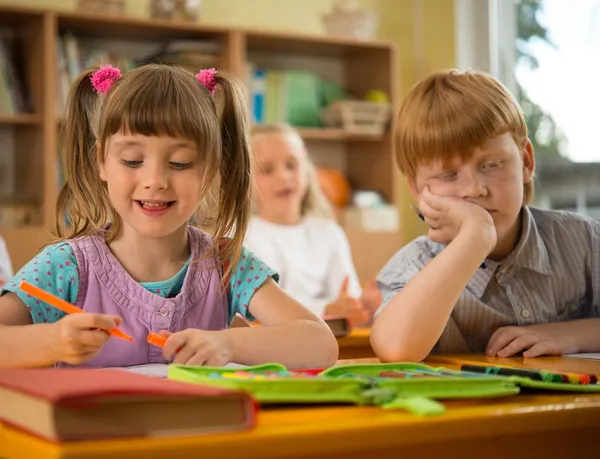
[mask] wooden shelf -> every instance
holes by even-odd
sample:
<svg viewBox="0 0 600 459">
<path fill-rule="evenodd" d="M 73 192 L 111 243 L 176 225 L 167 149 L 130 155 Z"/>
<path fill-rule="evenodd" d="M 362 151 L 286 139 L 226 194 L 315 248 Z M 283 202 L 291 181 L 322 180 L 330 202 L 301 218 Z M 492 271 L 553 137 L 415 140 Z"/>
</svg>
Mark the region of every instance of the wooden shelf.
<svg viewBox="0 0 600 459">
<path fill-rule="evenodd" d="M 80 39 L 101 44 L 104 38 L 114 47 L 144 47 L 176 40 L 209 41 L 214 47 L 219 66 L 244 79 L 248 77 L 248 62 L 269 70 L 308 70 L 321 79 L 339 85 L 349 94 L 360 97 L 373 89 L 380 89 L 389 95 L 393 112 L 396 101 L 396 48 L 394 43 L 310 34 L 294 34 L 283 31 L 258 30 L 236 27 L 217 27 L 200 23 L 90 14 L 82 12 L 28 7 L 0 5 L 0 26 L 8 28 L 22 40 L 22 79 L 37 113 L 29 114 L 0 115 L 0 141 L 12 151 L 14 164 L 10 166 L 18 180 L 14 193 L 19 199 L 5 199 L 6 204 L 33 203 L 39 207 L 40 226 L 0 227 L 0 233 L 6 239 L 16 270 L 33 257 L 40 247 L 52 240 L 46 230 L 53 227 L 56 200 L 59 192 L 57 181 L 58 131 L 64 127 L 64 120 L 56 111 L 56 104 L 63 88 L 57 84 L 57 70 L 59 35 L 69 32 Z M 311 155 L 323 164 L 342 169 L 355 188 L 377 190 L 388 201 L 394 203 L 397 195 L 391 131 L 378 135 L 350 133 L 338 128 L 298 128 L 301 137 L 308 142 Z M 379 258 L 374 257 L 369 250 L 355 249 L 357 266 L 365 266 L 370 276 L 375 268 L 366 259 L 379 263 L 396 250 L 393 236 L 385 235 L 378 238 L 385 242 Z M 365 237 L 354 234 L 351 245 L 361 245 Z"/>
<path fill-rule="evenodd" d="M 304 140 L 321 141 L 371 141 L 376 142 L 384 140 L 390 136 L 386 133 L 382 134 L 360 134 L 350 133 L 342 129 L 328 128 L 298 128 L 298 132 Z"/>
<path fill-rule="evenodd" d="M 99 14 L 91 14 L 83 12 L 59 12 L 58 17 L 59 27 L 76 32 L 80 32 L 87 36 L 106 37 L 109 31 L 111 39 L 163 39 L 168 38 L 179 39 L 183 38 L 204 39 L 226 38 L 232 29 L 221 27 L 207 26 L 192 22 L 167 20 L 134 18 L 126 16 Z"/>
<path fill-rule="evenodd" d="M 341 56 L 358 53 L 384 51 L 388 51 L 394 47 L 393 43 L 373 40 L 363 40 L 350 38 L 321 35 L 298 34 L 270 31 L 245 30 L 248 45 L 250 49 L 255 49 L 270 52 L 308 54 L 315 56 L 329 57 L 334 56 Z"/>
<path fill-rule="evenodd" d="M 12 205 L 16 204 L 20 205 L 25 204 L 35 205 L 39 205 L 39 198 L 34 196 L 20 195 L 21 196 L 7 197 L 0 197 L 0 207 L 8 205 Z"/>
<path fill-rule="evenodd" d="M 4 27 L 18 27 L 29 22 L 30 20 L 43 18 L 45 11 L 33 8 L 13 5 L 3 5 L 0 15 L 0 24 Z"/>
<path fill-rule="evenodd" d="M 18 114 L 10 115 L 0 114 L 0 125 L 37 125 L 42 123 L 42 119 L 41 115 L 35 114 Z"/>
</svg>

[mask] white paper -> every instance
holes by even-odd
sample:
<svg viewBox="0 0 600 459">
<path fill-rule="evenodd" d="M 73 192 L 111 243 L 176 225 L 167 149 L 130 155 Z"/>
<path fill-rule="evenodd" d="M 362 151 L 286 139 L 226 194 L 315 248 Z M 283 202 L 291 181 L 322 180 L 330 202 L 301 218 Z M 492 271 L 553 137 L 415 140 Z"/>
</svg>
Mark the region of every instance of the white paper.
<svg viewBox="0 0 600 459">
<path fill-rule="evenodd" d="M 140 365 L 120 368 L 122 369 L 130 371 L 147 375 L 165 378 L 167 377 L 168 369 L 168 364 L 147 364 L 143 365 Z"/>
<path fill-rule="evenodd" d="M 168 373 L 168 364 L 143 364 L 145 365 L 140 365 L 125 367 L 121 367 L 117 368 L 147 375 L 159 377 L 166 378 Z M 246 368 L 248 366 L 234 363 L 229 363 L 222 368 L 233 369 Z"/>
<path fill-rule="evenodd" d="M 600 353 L 581 353 L 579 354 L 573 354 L 563 355 L 563 357 L 569 357 L 586 359 L 599 360 L 600 360 Z"/>
</svg>

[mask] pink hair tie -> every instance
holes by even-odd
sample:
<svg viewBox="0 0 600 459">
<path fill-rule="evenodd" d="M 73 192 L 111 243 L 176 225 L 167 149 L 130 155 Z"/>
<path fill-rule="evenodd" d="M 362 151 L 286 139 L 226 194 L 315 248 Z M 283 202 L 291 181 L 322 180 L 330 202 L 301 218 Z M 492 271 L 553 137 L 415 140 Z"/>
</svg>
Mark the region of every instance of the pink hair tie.
<svg viewBox="0 0 600 459">
<path fill-rule="evenodd" d="M 97 93 L 102 94 L 106 94 L 112 86 L 116 80 L 117 80 L 121 77 L 121 73 L 119 69 L 110 65 L 105 65 L 91 75 L 91 82 L 93 86 Z"/>
<path fill-rule="evenodd" d="M 207 88 L 211 95 L 213 95 L 217 87 L 217 83 L 215 78 L 216 70 L 214 67 L 209 69 L 204 69 L 199 71 L 196 75 L 196 79 L 203 85 Z"/>
</svg>

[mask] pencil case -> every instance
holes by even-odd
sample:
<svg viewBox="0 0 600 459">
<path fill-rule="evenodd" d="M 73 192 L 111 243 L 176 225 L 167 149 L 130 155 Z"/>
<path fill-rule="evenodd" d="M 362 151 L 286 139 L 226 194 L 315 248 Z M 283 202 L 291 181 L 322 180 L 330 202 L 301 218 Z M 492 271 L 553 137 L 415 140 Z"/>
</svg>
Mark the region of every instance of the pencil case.
<svg viewBox="0 0 600 459">
<path fill-rule="evenodd" d="M 457 375 L 443 375 L 428 365 L 408 363 L 340 365 L 318 372 L 292 372 L 277 363 L 244 368 L 243 370 L 179 365 L 169 365 L 168 378 L 181 381 L 250 392 L 260 404 L 302 404 L 339 403 L 380 406 L 385 409 L 403 409 L 418 415 L 434 415 L 443 413 L 446 409 L 437 400 L 511 396 L 518 393 L 519 388 L 515 381 L 504 377 L 485 376 L 477 378 Z M 384 377 L 380 375 L 392 372 L 410 373 L 414 378 Z"/>
<path fill-rule="evenodd" d="M 168 371 L 168 378 L 180 381 L 217 386 L 223 388 L 246 391 L 252 394 L 257 401 L 264 403 L 349 403 L 360 404 L 364 402 L 361 393 L 370 387 L 368 381 L 355 378 L 349 378 L 341 380 L 320 376 L 321 371 L 313 372 L 289 372 L 285 366 L 276 363 L 247 367 L 242 370 L 217 367 L 177 365 L 170 365 Z"/>
</svg>

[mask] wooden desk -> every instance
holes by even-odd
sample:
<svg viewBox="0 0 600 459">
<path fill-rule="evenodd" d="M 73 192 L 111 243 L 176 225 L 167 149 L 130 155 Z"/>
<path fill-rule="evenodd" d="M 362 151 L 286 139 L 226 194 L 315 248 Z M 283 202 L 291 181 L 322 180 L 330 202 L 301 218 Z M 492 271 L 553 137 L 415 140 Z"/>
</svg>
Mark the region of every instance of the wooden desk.
<svg viewBox="0 0 600 459">
<path fill-rule="evenodd" d="M 151 439 L 78 443 L 58 445 L 43 441 L 6 427 L 0 430 L 0 453 L 6 459 L 37 458 L 66 459 L 120 457 L 128 459 L 203 458 L 309 458 L 346 459 L 413 457 L 474 458 L 496 459 L 515 458 L 540 459 L 572 457 L 578 455 L 593 457 L 597 454 L 597 437 L 600 426 L 600 395 L 546 393 L 542 395 L 523 395 L 480 401 L 447 402 L 447 414 L 436 417 L 419 417 L 396 411 L 387 411 L 373 407 L 318 407 L 265 409 L 259 414 L 259 426 L 252 431 L 171 439 Z M 600 363 L 596 362 L 596 372 L 600 374 Z"/>
<path fill-rule="evenodd" d="M 370 328 L 357 328 L 352 330 L 348 336 L 338 338 L 339 350 L 339 359 L 348 359 L 371 358 L 376 357 L 370 343 Z"/>
<path fill-rule="evenodd" d="M 467 355 L 428 356 L 426 360 L 426 364 L 433 365 L 459 367 L 463 364 L 478 364 L 485 363 L 493 365 L 504 365 L 542 370 L 546 370 L 581 373 L 588 373 L 600 375 L 600 360 L 585 359 L 561 357 L 548 357 L 528 358 L 516 357 L 508 358 L 488 357 L 484 355 L 475 354 Z"/>
</svg>

